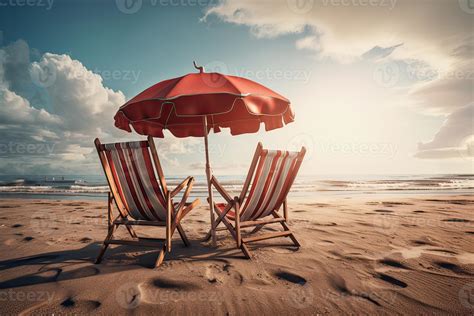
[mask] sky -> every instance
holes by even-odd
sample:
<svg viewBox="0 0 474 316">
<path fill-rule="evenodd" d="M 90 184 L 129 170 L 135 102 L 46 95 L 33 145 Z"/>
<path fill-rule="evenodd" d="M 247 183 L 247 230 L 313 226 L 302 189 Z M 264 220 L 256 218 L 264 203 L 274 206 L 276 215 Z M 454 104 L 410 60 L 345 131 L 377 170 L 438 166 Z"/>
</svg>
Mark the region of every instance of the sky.
<svg viewBox="0 0 474 316">
<path fill-rule="evenodd" d="M 303 145 L 309 149 L 300 173 L 310 174 L 441 174 L 474 172 L 474 4 L 472 0 L 227 0 L 68 0 L 0 0 L 0 175 L 49 175 L 100 174 L 100 167 L 93 143 L 95 136 L 106 142 L 139 139 L 143 136 L 122 131 L 113 126 L 113 115 L 122 104 L 154 83 L 196 71 L 191 64 L 194 59 L 208 70 L 245 77 L 259 82 L 289 98 L 296 113 L 295 122 L 277 130 L 233 137 L 226 131 L 210 135 L 210 151 L 214 172 L 225 175 L 246 173 L 257 142 L 262 141 L 265 147 L 296 150 Z M 155 140 L 167 175 L 204 175 L 204 144 L 201 138 L 176 139 L 169 132 L 164 138 Z"/>
</svg>

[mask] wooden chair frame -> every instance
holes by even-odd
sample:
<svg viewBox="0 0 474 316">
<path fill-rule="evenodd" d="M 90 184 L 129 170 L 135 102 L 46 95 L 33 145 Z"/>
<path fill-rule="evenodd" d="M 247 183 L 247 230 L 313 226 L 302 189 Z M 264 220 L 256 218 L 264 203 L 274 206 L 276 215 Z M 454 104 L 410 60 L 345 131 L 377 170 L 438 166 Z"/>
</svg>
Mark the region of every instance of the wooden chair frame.
<svg viewBox="0 0 474 316">
<path fill-rule="evenodd" d="M 164 259 L 166 253 L 170 253 L 172 248 L 172 238 L 176 229 L 186 247 L 191 245 L 180 223 L 183 218 L 195 207 L 200 203 L 199 198 L 188 204 L 187 201 L 194 183 L 194 178 L 188 177 L 179 184 L 172 190 L 168 189 L 162 168 L 159 159 L 155 145 L 152 137 L 148 137 L 147 142 L 152 155 L 152 160 L 158 174 L 158 181 L 165 198 L 167 215 L 166 221 L 158 221 L 136 220 L 129 219 L 129 213 L 118 192 L 118 187 L 114 180 L 111 169 L 105 154 L 105 146 L 96 138 L 94 142 L 110 189 L 108 193 L 108 232 L 96 261 L 97 264 L 101 262 L 106 251 L 109 245 L 113 244 L 141 246 L 161 249 L 155 262 L 154 268 L 160 266 Z M 147 226 L 166 227 L 166 233 L 165 238 L 142 238 L 138 236 L 132 226 Z M 120 225 L 124 225 L 128 231 L 133 240 L 127 240 L 113 239 L 113 234 Z M 185 188 L 182 199 L 179 203 L 173 203 L 173 198 Z M 113 207 L 114 203 L 118 212 L 117 216 L 113 218 Z"/>
<path fill-rule="evenodd" d="M 252 179 L 256 169 L 259 158 L 264 150 L 262 145 L 259 141 L 251 165 L 240 195 L 233 198 L 218 181 L 214 176 L 211 179 L 211 184 L 224 199 L 227 203 L 223 209 L 219 209 L 215 202 L 213 208 L 215 213 L 217 214 L 217 218 L 205 238 L 205 240 L 209 240 L 212 235 L 212 227 L 217 231 L 224 230 L 228 230 L 236 242 L 237 248 L 239 248 L 247 259 L 251 259 L 251 255 L 247 245 L 248 243 L 280 237 L 289 237 L 295 246 L 299 248 L 300 244 L 288 226 L 289 222 L 287 200 L 286 195 L 271 213 L 272 218 L 267 218 L 255 220 L 243 221 L 240 220 L 241 206 L 248 193 Z M 296 163 L 292 173 L 288 175 L 290 180 L 287 186 L 288 192 L 293 183 L 306 152 L 305 147 L 302 147 L 296 158 Z M 256 236 L 251 236 L 258 232 L 266 225 L 278 223 L 283 227 L 283 231 Z M 235 214 L 233 224 L 227 216 L 228 212 L 234 210 Z M 255 228 L 248 233 L 249 237 L 243 237 L 243 229 L 253 227 Z M 283 217 L 277 212 L 283 208 Z M 225 227 L 218 228 L 219 223 L 223 223 Z"/>
</svg>

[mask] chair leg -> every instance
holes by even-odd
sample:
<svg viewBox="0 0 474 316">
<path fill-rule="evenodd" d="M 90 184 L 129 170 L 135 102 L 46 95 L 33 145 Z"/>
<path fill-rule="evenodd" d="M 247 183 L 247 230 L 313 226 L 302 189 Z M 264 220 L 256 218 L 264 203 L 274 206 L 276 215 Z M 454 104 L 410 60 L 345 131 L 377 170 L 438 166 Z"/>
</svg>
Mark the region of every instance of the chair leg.
<svg viewBox="0 0 474 316">
<path fill-rule="evenodd" d="M 251 259 L 251 255 L 249 250 L 247 246 L 243 243 L 241 243 L 240 249 L 241 249 L 244 254 L 244 255 L 246 258 L 247 259 Z"/>
<path fill-rule="evenodd" d="M 296 247 L 299 247 L 297 248 L 301 247 L 301 245 L 296 238 L 292 232 L 290 236 L 289 234 L 290 239 L 292 240 Z"/>
<path fill-rule="evenodd" d="M 132 238 L 134 238 L 134 239 L 138 238 L 138 237 L 135 231 L 131 226 L 132 225 L 126 225 L 126 227 L 128 231 Z"/>
<path fill-rule="evenodd" d="M 104 241 L 98 256 L 95 262 L 97 264 L 99 264 L 101 262 L 104 255 L 109 245 L 108 242 L 113 236 L 113 234 L 118 225 L 112 225 L 109 227 L 109 231 Z"/>
<path fill-rule="evenodd" d="M 186 247 L 189 247 L 190 245 L 190 243 L 186 235 L 184 230 L 181 225 L 182 224 L 177 224 L 177 229 L 180 236 L 182 240 Z"/>
<path fill-rule="evenodd" d="M 158 268 L 162 263 L 164 259 L 166 251 L 166 245 L 163 245 L 163 246 L 159 253 L 156 261 L 155 264 L 154 268 Z"/>
<path fill-rule="evenodd" d="M 210 229 L 203 240 L 204 242 L 209 241 L 212 236 L 212 229 Z M 218 225 L 222 222 L 219 218 L 214 222 L 214 229 L 217 229 Z"/>
<path fill-rule="evenodd" d="M 285 231 L 288 231 L 292 233 L 288 236 L 291 240 L 292 240 L 296 247 L 300 247 L 301 245 L 296 238 L 293 233 L 289 228 L 285 222 L 280 222 L 283 227 Z"/>
</svg>

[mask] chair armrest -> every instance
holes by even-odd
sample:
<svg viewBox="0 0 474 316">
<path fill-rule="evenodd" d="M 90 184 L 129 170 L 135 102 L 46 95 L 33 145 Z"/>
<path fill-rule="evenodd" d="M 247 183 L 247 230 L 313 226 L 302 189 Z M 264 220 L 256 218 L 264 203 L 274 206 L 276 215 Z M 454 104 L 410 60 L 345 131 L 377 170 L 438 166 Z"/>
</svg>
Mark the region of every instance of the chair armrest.
<svg viewBox="0 0 474 316">
<path fill-rule="evenodd" d="M 176 187 L 176 188 L 171 191 L 170 196 L 172 198 L 178 193 L 185 187 L 190 184 L 188 183 L 194 181 L 194 178 L 190 176 L 185 179 L 179 184 Z"/>
<path fill-rule="evenodd" d="M 233 202 L 233 198 L 231 196 L 225 189 L 218 181 L 214 176 L 212 176 L 211 181 L 211 185 L 213 185 L 219 193 L 228 203 L 232 203 Z"/>
</svg>

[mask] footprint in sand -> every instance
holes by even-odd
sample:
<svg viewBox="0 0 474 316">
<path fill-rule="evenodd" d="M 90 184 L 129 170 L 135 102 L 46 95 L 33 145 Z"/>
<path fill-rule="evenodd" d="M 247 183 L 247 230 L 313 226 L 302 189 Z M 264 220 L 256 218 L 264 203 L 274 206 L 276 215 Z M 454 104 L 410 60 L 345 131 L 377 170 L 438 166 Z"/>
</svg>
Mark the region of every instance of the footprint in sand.
<svg viewBox="0 0 474 316">
<path fill-rule="evenodd" d="M 404 282 L 393 277 L 383 273 L 379 273 L 376 277 L 383 281 L 384 281 L 398 287 L 405 288 L 409 285 L 408 284 Z"/>
<path fill-rule="evenodd" d="M 380 303 L 375 300 L 372 296 L 364 292 L 352 291 L 347 287 L 345 279 L 338 275 L 331 275 L 329 280 L 332 287 L 340 293 L 345 296 L 350 296 L 362 298 L 380 307 Z"/>
<path fill-rule="evenodd" d="M 463 269 L 463 268 L 456 264 L 445 261 L 434 261 L 433 264 L 443 269 L 445 269 L 457 274 L 469 275 L 470 273 Z"/>
<path fill-rule="evenodd" d="M 436 246 L 436 243 L 431 240 L 427 237 L 419 239 L 415 240 L 412 240 L 410 241 L 413 245 L 418 246 Z"/>
<path fill-rule="evenodd" d="M 85 206 L 89 204 L 87 203 L 79 202 L 77 203 L 66 203 L 62 205 L 67 206 L 73 206 L 71 207 Z"/>
<path fill-rule="evenodd" d="M 395 212 L 393 210 L 377 209 L 375 210 L 374 211 L 374 212 L 381 213 L 391 213 Z"/>
<path fill-rule="evenodd" d="M 86 215 L 84 216 L 82 217 L 84 218 L 105 218 L 105 215 Z"/>
<path fill-rule="evenodd" d="M 176 281 L 164 278 L 156 278 L 152 280 L 152 285 L 156 288 L 167 290 L 187 291 L 191 291 L 201 289 L 198 285 L 191 283 L 179 281 Z"/>
<path fill-rule="evenodd" d="M 115 299 L 118 304 L 123 308 L 128 309 L 133 309 L 139 306 L 142 301 L 143 294 L 141 288 L 142 284 L 138 284 L 133 282 L 127 282 L 118 287 L 115 293 Z"/>
<path fill-rule="evenodd" d="M 305 285 L 307 281 L 306 279 L 301 276 L 298 275 L 290 272 L 284 271 L 279 271 L 273 274 L 280 280 L 285 280 L 285 281 L 300 285 Z"/>
<path fill-rule="evenodd" d="M 473 200 L 447 200 L 433 199 L 429 199 L 424 201 L 433 202 L 437 202 L 453 204 L 460 205 L 466 205 L 473 204 L 474 202 Z"/>
<path fill-rule="evenodd" d="M 326 223 L 313 222 L 313 225 L 318 226 L 337 226 L 337 223 L 334 222 Z"/>
<path fill-rule="evenodd" d="M 274 253 L 283 254 L 289 254 L 294 253 L 298 251 L 299 251 L 299 249 L 294 247 L 287 247 L 289 248 L 283 247 L 277 247 L 279 248 L 274 248 L 266 249 L 269 251 Z"/>
<path fill-rule="evenodd" d="M 411 269 L 399 261 L 391 259 L 386 258 L 378 261 L 381 264 L 392 267 L 402 269 Z"/>
<path fill-rule="evenodd" d="M 450 250 L 441 248 L 433 248 L 435 249 L 430 249 L 430 251 L 438 252 L 451 255 L 455 255 L 459 254 L 455 251 Z"/>
<path fill-rule="evenodd" d="M 70 297 L 68 298 L 61 303 L 60 305 L 64 307 L 73 307 L 75 305 L 75 301 Z"/>
<path fill-rule="evenodd" d="M 236 271 L 233 265 L 229 264 L 224 264 L 223 266 L 215 264 L 208 266 L 205 271 L 205 277 L 209 283 L 224 284 L 228 283 L 232 283 L 236 285 L 241 285 L 244 281 L 244 277 L 240 272 Z"/>
<path fill-rule="evenodd" d="M 60 303 L 60 306 L 67 309 L 69 313 L 70 308 L 71 309 L 77 309 L 81 311 L 81 313 L 86 312 L 91 312 L 95 310 L 101 306 L 101 302 L 93 300 L 77 300 L 72 297 L 68 297 Z"/>
<path fill-rule="evenodd" d="M 379 205 L 381 203 L 377 202 L 368 202 L 364 203 L 367 205 L 371 205 L 371 206 L 375 205 Z"/>
<path fill-rule="evenodd" d="M 389 207 L 398 206 L 402 206 L 402 205 L 406 206 L 410 205 L 414 205 L 414 204 L 406 202 L 398 202 L 386 201 L 381 203 L 384 204 L 382 205 Z"/>
<path fill-rule="evenodd" d="M 464 223 L 467 223 L 472 222 L 470 220 L 459 218 L 447 218 L 449 219 L 444 219 L 441 221 L 446 222 Z"/>
<path fill-rule="evenodd" d="M 79 241 L 82 243 L 89 243 L 93 241 L 93 239 L 88 237 L 83 237 L 85 238 L 81 238 Z"/>
</svg>

